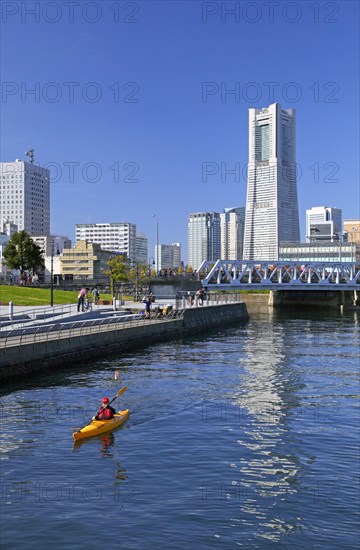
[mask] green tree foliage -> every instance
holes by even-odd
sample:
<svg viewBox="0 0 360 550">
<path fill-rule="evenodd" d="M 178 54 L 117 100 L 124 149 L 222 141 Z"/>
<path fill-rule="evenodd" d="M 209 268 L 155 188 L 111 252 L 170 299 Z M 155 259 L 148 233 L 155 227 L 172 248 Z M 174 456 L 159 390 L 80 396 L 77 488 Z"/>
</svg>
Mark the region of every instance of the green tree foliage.
<svg viewBox="0 0 360 550">
<path fill-rule="evenodd" d="M 33 273 L 40 268 L 44 268 L 44 261 L 41 248 L 36 244 L 26 232 L 24 229 L 22 231 L 15 233 L 8 242 L 3 252 L 3 256 L 5 259 L 7 267 L 11 269 L 19 269 L 22 276 L 25 271 Z"/>
<path fill-rule="evenodd" d="M 129 277 L 131 282 L 135 284 L 143 285 L 147 284 L 147 283 L 149 279 L 149 267 L 147 264 L 143 263 L 139 263 L 134 266 L 134 267 L 130 269 L 130 275 Z"/>
<path fill-rule="evenodd" d="M 116 283 L 125 283 L 129 282 L 130 278 L 130 268 L 124 256 L 118 255 L 108 261 L 109 269 L 103 273 L 110 276 L 111 293 L 114 295 Z"/>
</svg>

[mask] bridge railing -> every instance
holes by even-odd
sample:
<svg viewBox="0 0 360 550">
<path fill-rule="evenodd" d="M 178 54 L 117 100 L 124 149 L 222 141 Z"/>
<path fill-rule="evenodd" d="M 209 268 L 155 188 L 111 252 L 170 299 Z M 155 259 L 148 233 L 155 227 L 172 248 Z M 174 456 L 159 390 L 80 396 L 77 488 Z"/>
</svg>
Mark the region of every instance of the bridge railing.
<svg viewBox="0 0 360 550">
<path fill-rule="evenodd" d="M 219 260 L 215 262 L 203 262 L 197 272 L 204 288 L 221 287 L 231 287 L 252 286 L 259 285 L 269 288 L 276 286 L 285 286 L 290 287 L 296 285 L 318 286 L 329 285 L 356 289 L 356 285 L 360 284 L 360 265 L 349 262 L 279 262 L 239 261 Z"/>
</svg>

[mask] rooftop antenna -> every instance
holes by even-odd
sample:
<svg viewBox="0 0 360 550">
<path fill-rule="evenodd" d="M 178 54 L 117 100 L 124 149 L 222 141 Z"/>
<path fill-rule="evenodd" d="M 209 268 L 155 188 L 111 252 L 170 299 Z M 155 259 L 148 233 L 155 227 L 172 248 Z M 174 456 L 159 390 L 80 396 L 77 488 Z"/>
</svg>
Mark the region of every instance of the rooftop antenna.
<svg viewBox="0 0 360 550">
<path fill-rule="evenodd" d="M 31 165 L 32 164 L 34 164 L 34 149 L 31 149 L 29 150 L 25 153 L 27 157 L 29 157 Z"/>
</svg>

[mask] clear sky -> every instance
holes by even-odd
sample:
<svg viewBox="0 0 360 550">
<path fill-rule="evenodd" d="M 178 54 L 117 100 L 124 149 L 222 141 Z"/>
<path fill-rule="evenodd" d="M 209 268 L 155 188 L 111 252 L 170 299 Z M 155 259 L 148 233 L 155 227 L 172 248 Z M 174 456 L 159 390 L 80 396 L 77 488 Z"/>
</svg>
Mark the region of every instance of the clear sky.
<svg viewBox="0 0 360 550">
<path fill-rule="evenodd" d="M 359 2 L 292 2 L 110 1 L 86 2 L 79 1 L 2 2 L 2 51 L 1 64 L 2 90 L 1 161 L 23 158 L 30 146 L 35 148 L 36 161 L 52 169 L 51 206 L 51 231 L 55 234 L 66 234 L 74 241 L 75 223 L 131 221 L 149 237 L 149 256 L 153 255 L 156 233 L 154 214 L 158 217 L 160 243 L 182 242 L 183 260 L 187 261 L 187 219 L 190 211 L 220 211 L 225 207 L 245 205 L 248 146 L 248 107 L 262 108 L 275 101 L 297 110 L 297 160 L 299 168 L 298 190 L 301 236 L 304 241 L 306 208 L 322 205 L 342 208 L 344 218 L 359 218 Z"/>
</svg>

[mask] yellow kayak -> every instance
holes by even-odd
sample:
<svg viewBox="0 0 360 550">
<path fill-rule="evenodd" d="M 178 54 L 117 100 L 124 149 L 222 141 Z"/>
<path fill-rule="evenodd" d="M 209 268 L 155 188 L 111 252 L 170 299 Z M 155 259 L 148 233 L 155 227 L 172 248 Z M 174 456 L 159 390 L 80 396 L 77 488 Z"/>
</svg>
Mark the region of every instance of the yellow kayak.
<svg viewBox="0 0 360 550">
<path fill-rule="evenodd" d="M 113 419 L 107 420 L 92 420 L 88 425 L 77 431 L 73 433 L 73 437 L 75 441 L 86 438 L 92 437 L 115 429 L 121 425 L 125 422 L 129 415 L 129 409 L 119 411 L 119 412 L 115 414 Z"/>
</svg>

